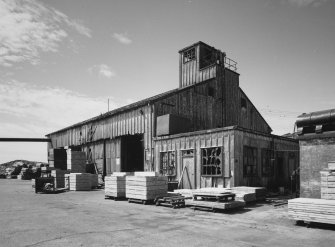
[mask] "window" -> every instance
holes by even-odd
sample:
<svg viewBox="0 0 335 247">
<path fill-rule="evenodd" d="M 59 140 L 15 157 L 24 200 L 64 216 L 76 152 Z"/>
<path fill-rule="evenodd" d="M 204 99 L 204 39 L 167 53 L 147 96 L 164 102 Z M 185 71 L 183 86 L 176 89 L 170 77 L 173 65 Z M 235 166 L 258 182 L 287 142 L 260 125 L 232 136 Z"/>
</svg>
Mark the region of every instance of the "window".
<svg viewBox="0 0 335 247">
<path fill-rule="evenodd" d="M 221 147 L 213 147 L 209 148 L 204 148 L 201 150 L 202 160 L 202 176 L 222 176 L 222 162 L 223 158 L 222 149 Z"/>
<path fill-rule="evenodd" d="M 216 63 L 216 57 L 215 53 L 213 49 L 207 47 L 201 46 L 200 49 L 200 63 L 199 65 L 200 69 L 203 68 L 210 66 Z"/>
<path fill-rule="evenodd" d="M 161 152 L 160 157 L 160 172 L 162 175 L 169 176 L 175 176 L 176 174 L 176 163 L 175 165 L 176 158 L 175 151 L 170 151 L 166 152 Z"/>
<path fill-rule="evenodd" d="M 248 146 L 244 146 L 243 155 L 243 173 L 244 177 L 251 176 L 256 176 L 257 174 L 257 148 L 250 147 Z"/>
<path fill-rule="evenodd" d="M 247 102 L 245 98 L 241 98 L 241 108 L 242 108 L 246 109 L 247 107 Z"/>
<path fill-rule="evenodd" d="M 195 59 L 195 48 L 192 48 L 184 52 L 183 61 L 185 63 L 186 63 L 194 59 Z"/>
<path fill-rule="evenodd" d="M 262 176 L 267 176 L 269 177 L 274 175 L 274 171 L 272 155 L 272 151 L 269 149 L 262 149 L 261 152 L 261 156 L 262 172 Z"/>
<path fill-rule="evenodd" d="M 213 97 L 215 96 L 215 91 L 213 87 L 208 87 L 208 96 Z"/>
</svg>

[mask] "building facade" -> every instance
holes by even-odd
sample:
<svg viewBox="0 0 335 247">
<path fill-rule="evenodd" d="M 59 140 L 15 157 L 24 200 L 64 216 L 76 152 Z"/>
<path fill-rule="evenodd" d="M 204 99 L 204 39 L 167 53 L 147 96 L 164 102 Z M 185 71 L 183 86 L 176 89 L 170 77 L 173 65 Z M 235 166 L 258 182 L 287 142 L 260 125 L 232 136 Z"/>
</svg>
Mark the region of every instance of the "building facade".
<svg viewBox="0 0 335 247">
<path fill-rule="evenodd" d="M 299 160 L 295 158 L 290 161 L 289 157 L 297 157 L 298 145 L 296 140 L 271 135 L 272 130 L 253 104 L 239 86 L 239 75 L 236 71 L 236 62 L 228 58 L 226 54 L 202 42 L 198 42 L 179 51 L 180 59 L 179 63 L 180 79 L 178 88 L 106 113 L 96 117 L 46 135 L 52 140 L 48 148 L 62 148 L 66 146 L 87 152 L 87 160 L 96 163 L 101 173 L 106 175 L 116 171 L 156 171 L 168 176 L 171 181 L 179 181 L 186 187 L 198 188 L 205 186 L 221 186 L 254 185 L 270 186 L 278 184 L 286 186 L 292 169 L 297 167 Z M 184 175 L 193 176 L 188 184 Z M 195 168 L 184 169 L 186 163 Z M 173 167 L 172 171 L 166 168 Z"/>
</svg>

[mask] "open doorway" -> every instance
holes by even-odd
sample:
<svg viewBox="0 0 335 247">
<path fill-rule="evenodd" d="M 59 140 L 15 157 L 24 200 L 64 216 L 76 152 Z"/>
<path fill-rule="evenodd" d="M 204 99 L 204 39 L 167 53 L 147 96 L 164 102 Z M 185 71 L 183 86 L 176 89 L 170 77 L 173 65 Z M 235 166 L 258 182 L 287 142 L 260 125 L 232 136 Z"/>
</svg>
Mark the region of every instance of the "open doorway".
<svg viewBox="0 0 335 247">
<path fill-rule="evenodd" d="M 143 135 L 139 134 L 135 134 L 137 135 L 130 135 L 122 136 L 121 139 L 121 172 L 125 172 L 144 171 L 144 156 L 143 139 Z"/>
</svg>

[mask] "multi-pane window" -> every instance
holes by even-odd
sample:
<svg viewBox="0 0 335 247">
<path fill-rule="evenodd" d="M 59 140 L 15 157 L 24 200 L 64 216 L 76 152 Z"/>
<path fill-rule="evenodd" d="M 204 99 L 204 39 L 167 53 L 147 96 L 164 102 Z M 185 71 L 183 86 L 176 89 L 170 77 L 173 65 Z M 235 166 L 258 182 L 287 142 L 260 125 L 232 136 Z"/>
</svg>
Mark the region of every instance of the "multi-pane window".
<svg viewBox="0 0 335 247">
<path fill-rule="evenodd" d="M 184 60 L 183 62 L 185 63 L 190 61 L 194 59 L 195 59 L 195 48 L 192 48 L 184 52 L 183 60 Z"/>
<path fill-rule="evenodd" d="M 216 60 L 216 53 L 211 49 L 207 47 L 201 47 L 200 52 L 200 63 L 199 68 L 201 69 L 212 65 L 215 64 Z"/>
<path fill-rule="evenodd" d="M 257 148 L 246 146 L 244 146 L 243 151 L 243 174 L 245 177 L 250 176 L 256 176 L 257 174 Z"/>
<path fill-rule="evenodd" d="M 261 156 L 262 172 L 262 176 L 273 176 L 274 174 L 274 170 L 272 156 L 272 151 L 269 149 L 262 149 L 261 152 Z"/>
<path fill-rule="evenodd" d="M 169 176 L 175 176 L 176 174 L 176 155 L 175 151 L 170 151 L 166 152 L 161 152 L 160 155 L 160 172 L 162 175 Z"/>
<path fill-rule="evenodd" d="M 205 176 L 222 176 L 222 159 L 223 161 L 222 147 L 213 147 L 209 148 L 204 148 L 201 150 L 202 166 L 202 175 Z"/>
</svg>

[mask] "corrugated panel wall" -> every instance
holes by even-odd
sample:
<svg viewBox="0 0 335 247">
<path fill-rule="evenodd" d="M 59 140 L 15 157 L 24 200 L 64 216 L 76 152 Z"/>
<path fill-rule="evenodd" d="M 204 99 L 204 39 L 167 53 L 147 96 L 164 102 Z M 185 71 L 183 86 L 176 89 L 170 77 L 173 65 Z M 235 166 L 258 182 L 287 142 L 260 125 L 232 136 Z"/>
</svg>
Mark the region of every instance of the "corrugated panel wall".
<svg viewBox="0 0 335 247">
<path fill-rule="evenodd" d="M 54 148 L 74 145 L 75 146 L 81 145 L 88 142 L 94 142 L 99 140 L 108 139 L 112 139 L 121 136 L 129 134 L 141 134 L 146 133 L 145 138 L 147 142 L 151 135 L 150 127 L 152 123 L 151 108 L 150 106 L 146 106 L 115 115 L 108 118 L 92 122 L 57 133 L 50 135 L 52 141 L 52 145 Z M 142 110 L 143 114 L 140 114 Z"/>
</svg>

